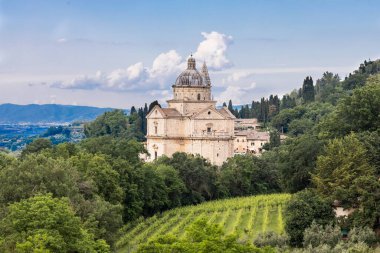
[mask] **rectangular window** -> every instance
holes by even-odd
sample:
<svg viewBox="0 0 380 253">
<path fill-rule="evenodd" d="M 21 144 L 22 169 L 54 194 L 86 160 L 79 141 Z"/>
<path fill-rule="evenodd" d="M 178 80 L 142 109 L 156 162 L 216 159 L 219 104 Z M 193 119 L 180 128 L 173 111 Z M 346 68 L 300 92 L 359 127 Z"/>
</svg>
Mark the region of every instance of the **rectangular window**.
<svg viewBox="0 0 380 253">
<path fill-rule="evenodd" d="M 211 127 L 207 127 L 207 132 L 210 133 L 211 133 Z"/>
</svg>

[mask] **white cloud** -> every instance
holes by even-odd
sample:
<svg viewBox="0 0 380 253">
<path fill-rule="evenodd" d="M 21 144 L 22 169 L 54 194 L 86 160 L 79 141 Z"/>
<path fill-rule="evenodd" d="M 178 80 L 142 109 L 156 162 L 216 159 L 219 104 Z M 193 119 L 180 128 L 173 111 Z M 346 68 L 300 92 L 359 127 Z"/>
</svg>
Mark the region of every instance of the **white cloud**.
<svg viewBox="0 0 380 253">
<path fill-rule="evenodd" d="M 219 71 L 218 74 L 228 74 L 230 79 L 233 79 L 233 76 L 243 78 L 241 77 L 246 77 L 254 75 L 263 74 L 270 74 L 303 73 L 331 71 L 336 72 L 350 72 L 354 66 L 322 66 L 312 66 L 310 67 L 278 67 L 262 68 L 240 69 L 232 69 Z"/>
<path fill-rule="evenodd" d="M 144 66 L 143 63 L 139 62 L 128 67 L 114 70 L 108 73 L 97 72 L 95 76 L 80 76 L 68 81 L 55 82 L 51 84 L 52 87 L 66 89 L 96 89 L 112 91 L 126 91 L 139 90 L 158 89 L 164 90 L 173 82 L 178 74 L 186 68 L 186 59 L 182 57 L 174 50 L 170 50 L 160 54 L 154 59 L 150 68 Z M 225 69 L 232 66 L 226 55 L 227 48 L 232 42 L 232 37 L 216 32 L 206 33 L 202 33 L 204 40 L 200 43 L 194 56 L 199 60 L 205 60 L 210 69 L 219 70 Z M 68 41 L 64 38 L 58 40 L 62 43 Z"/>
<path fill-rule="evenodd" d="M 225 102 L 227 103 L 230 99 L 232 100 L 234 104 L 241 104 L 242 102 L 242 98 L 245 92 L 244 90 L 237 86 L 228 86 L 227 88 L 216 97 L 216 100 L 220 102 Z"/>
<path fill-rule="evenodd" d="M 98 72 L 98 74 L 94 77 L 89 77 L 85 75 L 83 76 L 77 77 L 69 81 L 59 82 L 61 81 L 51 83 L 50 87 L 65 89 L 78 89 L 89 90 L 98 88 L 102 87 L 102 81 L 100 76 L 100 72 Z"/>
<path fill-rule="evenodd" d="M 126 90 L 137 89 L 144 84 L 148 76 L 148 72 L 141 62 L 135 64 L 130 66 L 126 69 L 118 69 L 113 71 L 107 76 L 104 78 L 102 74 L 100 78 L 103 78 L 103 83 L 102 87 L 114 90 Z"/>
<path fill-rule="evenodd" d="M 181 56 L 174 50 L 171 50 L 166 53 L 162 53 L 156 57 L 149 72 L 151 82 L 158 82 L 161 86 L 165 85 L 165 82 L 167 82 L 169 78 L 183 70 L 185 66 Z"/>
<path fill-rule="evenodd" d="M 225 83 L 236 82 L 249 77 L 253 75 L 254 74 L 249 71 L 236 71 L 238 72 L 233 72 L 233 73 L 227 76 L 227 78 L 223 79 L 223 81 L 221 82 Z"/>
<path fill-rule="evenodd" d="M 220 92 L 216 98 L 216 100 L 220 103 L 224 102 L 228 102 L 231 98 L 234 104 L 242 104 L 248 101 L 252 100 L 252 94 L 254 93 L 256 86 L 256 82 L 250 82 L 246 82 L 243 84 L 237 84 L 235 83 L 226 87 L 224 91 Z"/>
<path fill-rule="evenodd" d="M 166 53 L 162 53 L 156 57 L 154 61 L 153 62 L 151 70 L 151 76 L 153 77 L 162 75 L 166 75 L 178 70 L 180 65 L 182 61 L 182 57 L 174 50 L 171 50 Z"/>
<path fill-rule="evenodd" d="M 208 67 L 212 70 L 220 70 L 225 69 L 232 66 L 232 64 L 226 55 L 226 51 L 233 41 L 232 37 L 224 34 L 213 31 L 213 32 L 209 33 L 203 32 L 201 33 L 205 39 L 200 43 L 194 55 L 195 58 L 199 60 L 206 60 Z"/>
<path fill-rule="evenodd" d="M 60 38 L 56 40 L 58 41 L 56 42 L 61 43 L 66 43 L 68 41 L 67 38 Z"/>
<path fill-rule="evenodd" d="M 162 105 L 166 104 L 166 101 L 172 98 L 172 95 L 170 90 L 153 90 L 149 92 L 149 95 L 154 98 L 157 98 L 159 103 Z"/>
</svg>

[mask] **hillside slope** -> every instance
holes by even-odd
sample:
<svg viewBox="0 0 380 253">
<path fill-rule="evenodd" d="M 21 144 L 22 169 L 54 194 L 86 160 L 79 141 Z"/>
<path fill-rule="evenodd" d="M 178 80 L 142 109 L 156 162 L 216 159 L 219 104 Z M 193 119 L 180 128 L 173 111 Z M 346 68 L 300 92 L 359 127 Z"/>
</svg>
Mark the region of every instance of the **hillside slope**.
<svg viewBox="0 0 380 253">
<path fill-rule="evenodd" d="M 125 253 L 134 251 L 139 243 L 145 242 L 159 235 L 163 235 L 171 233 L 180 237 L 184 235 L 186 227 L 200 217 L 206 217 L 210 222 L 218 224 L 222 226 L 227 234 L 233 233 L 237 233 L 240 239 L 252 241 L 260 232 L 273 231 L 277 233 L 283 233 L 284 227 L 282 212 L 284 205 L 290 198 L 290 194 L 273 194 L 269 195 L 262 195 L 256 196 L 235 198 L 224 200 L 211 201 L 199 205 L 183 207 L 171 210 L 144 220 L 140 220 L 134 224 L 127 225 L 124 229 L 124 234 L 117 243 L 118 253 Z"/>
<path fill-rule="evenodd" d="M 0 104 L 0 124 L 32 123 L 64 123 L 76 121 L 87 121 L 95 119 L 98 116 L 106 111 L 113 110 L 110 108 L 101 108 L 85 106 L 62 105 L 54 104 L 37 105 L 37 104 L 24 105 L 6 104 Z"/>
</svg>

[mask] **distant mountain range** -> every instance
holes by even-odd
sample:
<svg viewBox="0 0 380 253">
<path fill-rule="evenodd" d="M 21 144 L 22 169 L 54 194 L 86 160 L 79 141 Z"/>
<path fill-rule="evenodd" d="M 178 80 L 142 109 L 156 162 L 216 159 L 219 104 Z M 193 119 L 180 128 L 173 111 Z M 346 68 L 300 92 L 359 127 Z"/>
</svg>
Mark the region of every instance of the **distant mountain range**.
<svg viewBox="0 0 380 253">
<path fill-rule="evenodd" d="M 59 123 L 70 123 L 76 121 L 89 121 L 93 120 L 98 116 L 104 113 L 104 112 L 113 110 L 115 108 L 103 108 L 87 106 L 64 105 L 56 104 L 48 104 L 40 105 L 36 104 L 20 105 L 5 103 L 7 104 L 0 104 L 0 124 L 17 124 L 28 123 L 32 124 Z M 233 105 L 234 109 L 240 109 L 241 105 Z M 128 114 L 130 110 L 125 108 L 125 112 Z M 216 107 L 220 108 L 223 106 L 218 106 Z"/>
<path fill-rule="evenodd" d="M 6 124 L 29 123 L 35 124 L 38 123 L 68 123 L 76 121 L 89 121 L 94 119 L 101 114 L 107 111 L 113 110 L 113 108 L 102 108 L 86 106 L 61 105 L 57 104 L 49 104 L 41 105 L 33 104 L 27 105 L 5 104 L 0 104 L 0 124 Z"/>
</svg>

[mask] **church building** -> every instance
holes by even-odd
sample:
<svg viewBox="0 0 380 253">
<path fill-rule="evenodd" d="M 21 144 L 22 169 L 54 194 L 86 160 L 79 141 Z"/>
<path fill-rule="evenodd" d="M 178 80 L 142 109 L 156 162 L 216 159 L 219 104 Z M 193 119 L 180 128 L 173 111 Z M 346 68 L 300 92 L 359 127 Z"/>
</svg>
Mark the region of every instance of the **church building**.
<svg viewBox="0 0 380 253">
<path fill-rule="evenodd" d="M 217 109 L 211 93 L 211 82 L 206 64 L 204 63 L 200 72 L 196 68 L 196 60 L 191 56 L 188 60 L 187 69 L 180 74 L 172 87 L 173 93 L 173 98 L 167 101 L 168 105 L 167 108 L 154 107 L 147 116 L 147 149 L 150 155 L 147 161 L 152 161 L 163 155 L 170 156 L 176 152 L 183 152 L 195 154 L 199 154 L 210 161 L 213 164 L 220 165 L 228 158 L 234 156 L 234 124 L 235 116 L 225 107 Z"/>
</svg>

